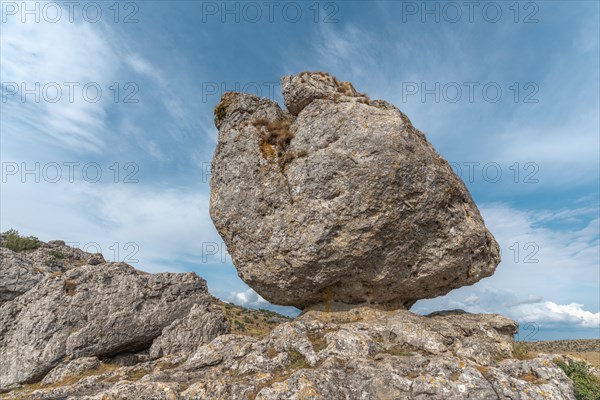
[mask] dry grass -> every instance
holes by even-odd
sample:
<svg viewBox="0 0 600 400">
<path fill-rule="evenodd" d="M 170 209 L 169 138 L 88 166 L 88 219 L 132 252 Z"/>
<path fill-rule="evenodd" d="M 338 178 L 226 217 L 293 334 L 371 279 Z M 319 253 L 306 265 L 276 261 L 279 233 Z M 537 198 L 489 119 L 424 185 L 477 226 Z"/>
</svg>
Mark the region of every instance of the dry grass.
<svg viewBox="0 0 600 400">
<path fill-rule="evenodd" d="M 454 382 L 459 380 L 460 375 L 461 377 L 461 372 L 459 371 L 455 371 L 449 376 L 449 380 Z"/>
<path fill-rule="evenodd" d="M 287 368 L 279 369 L 273 372 L 271 378 L 257 385 L 253 393 L 249 394 L 248 399 L 252 400 L 256 399 L 257 394 L 264 388 L 267 387 L 272 386 L 273 384 L 287 380 L 296 370 L 309 367 L 309 365 L 306 360 L 302 354 L 295 350 L 291 350 L 287 352 L 289 364 Z"/>
<path fill-rule="evenodd" d="M 231 100 L 227 98 L 223 97 L 219 104 L 218 103 L 214 110 L 215 122 L 220 123 L 224 120 L 227 114 L 227 109 L 231 103 Z"/>
<path fill-rule="evenodd" d="M 271 359 L 275 358 L 278 354 L 277 350 L 273 347 L 269 347 L 266 352 L 266 355 Z"/>
<path fill-rule="evenodd" d="M 314 352 L 318 352 L 326 348 L 327 346 L 327 342 L 324 337 L 324 336 L 320 334 L 315 332 L 312 332 L 307 335 L 309 340 L 311 343 Z"/>
<path fill-rule="evenodd" d="M 570 355 L 577 358 L 583 359 L 597 368 L 600 368 L 600 339 L 579 339 L 575 340 L 567 340 L 545 341 L 533 342 L 527 343 L 532 351 L 550 354 L 561 354 Z"/>
<path fill-rule="evenodd" d="M 539 385 L 547 383 L 547 381 L 538 377 L 535 375 L 531 373 L 526 373 L 522 375 L 521 375 L 518 379 L 531 383 L 533 383 Z"/>
<path fill-rule="evenodd" d="M 405 344 L 393 346 L 382 351 L 384 353 L 389 354 L 393 356 L 404 357 L 409 357 L 415 355 L 418 351 L 419 350 L 410 345 L 405 343 Z"/>
<path fill-rule="evenodd" d="M 576 358 L 579 358 L 584 360 L 589 363 L 595 367 L 600 369 L 600 352 L 565 352 L 561 354 L 563 354 L 570 355 Z"/>
<path fill-rule="evenodd" d="M 10 392 L 11 395 L 19 394 L 24 397 L 11 397 L 11 399 L 29 399 L 32 392 L 36 390 L 45 389 L 53 389 L 61 387 L 73 385 L 74 384 L 85 378 L 93 376 L 100 375 L 113 371 L 121 367 L 117 364 L 103 363 L 100 366 L 83 372 L 79 374 L 70 375 L 61 380 L 51 384 L 43 384 L 40 382 L 29 384 L 23 386 Z M 0 398 L 7 398 L 7 397 L 0 395 Z"/>
<path fill-rule="evenodd" d="M 513 350 L 512 354 L 513 358 L 520 360 L 526 360 L 533 359 L 536 355 L 532 354 L 531 349 L 528 343 L 526 342 L 515 342 L 517 341 L 513 342 Z"/>
<path fill-rule="evenodd" d="M 289 365 L 288 369 L 292 369 L 292 370 L 309 367 L 309 365 L 304 356 L 299 352 L 295 350 L 289 350 L 288 353 L 288 360 L 290 364 Z"/>
<path fill-rule="evenodd" d="M 287 164 L 293 160 L 307 155 L 307 151 L 290 151 L 288 148 L 294 136 L 290 129 L 291 123 L 289 119 L 283 119 L 272 121 L 265 118 L 258 118 L 252 122 L 252 125 L 258 129 L 259 133 L 259 148 L 264 159 L 272 162 L 276 159 L 283 173 Z"/>
<path fill-rule="evenodd" d="M 150 371 L 145 369 L 141 369 L 137 370 L 127 374 L 128 379 L 136 381 L 140 379 L 146 375 L 150 373 Z"/>
<path fill-rule="evenodd" d="M 290 130 L 291 120 L 285 119 L 271 121 L 265 118 L 259 118 L 253 121 L 253 125 L 263 133 L 263 138 L 269 145 L 278 147 L 278 155 L 281 155 L 289 145 L 294 136 Z M 264 130 L 260 128 L 265 128 Z"/>
<path fill-rule="evenodd" d="M 77 286 L 76 281 L 71 279 L 68 279 L 64 281 L 63 285 L 66 295 L 71 296 L 75 295 Z"/>
<path fill-rule="evenodd" d="M 263 337 L 269 334 L 276 325 L 290 320 L 290 318 L 284 316 L 268 310 L 258 310 L 248 309 L 228 303 L 218 301 L 218 304 L 221 308 L 230 326 L 231 333 L 240 334 L 256 337 Z"/>
<path fill-rule="evenodd" d="M 255 400 L 257 395 L 263 388 L 268 387 L 276 383 L 285 381 L 291 374 L 291 372 L 283 370 L 279 370 L 274 373 L 271 379 L 268 380 L 257 385 L 253 393 L 248 394 L 248 400 Z"/>
</svg>

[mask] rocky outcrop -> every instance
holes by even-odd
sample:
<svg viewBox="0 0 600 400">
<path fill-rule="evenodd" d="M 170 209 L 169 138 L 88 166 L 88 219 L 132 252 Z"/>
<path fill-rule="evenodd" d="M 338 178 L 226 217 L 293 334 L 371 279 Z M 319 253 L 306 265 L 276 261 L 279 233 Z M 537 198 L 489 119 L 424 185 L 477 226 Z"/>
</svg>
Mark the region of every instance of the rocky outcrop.
<svg viewBox="0 0 600 400">
<path fill-rule="evenodd" d="M 225 243 L 241 278 L 266 299 L 274 303 L 302 308 L 321 302 L 364 303 L 388 303 L 398 307 L 409 307 L 418 299 L 436 297 L 459 287 L 472 284 L 493 273 L 500 259 L 498 245 L 488 230 L 466 187 L 446 162 L 400 110 L 383 101 L 373 101 L 356 91 L 351 84 L 322 73 L 305 73 L 282 78 L 284 100 L 289 112 L 281 109 L 276 103 L 244 93 L 226 93 L 215 111 L 215 123 L 219 130 L 218 142 L 212 164 L 210 214 Z"/>
<path fill-rule="evenodd" d="M 4 246 L 6 234 L 0 234 L 0 304 L 13 299 L 26 292 L 43 279 L 52 275 L 62 273 L 72 268 L 87 264 L 98 264 L 106 261 L 101 254 L 92 254 L 66 245 L 64 241 L 57 240 L 46 243 L 40 243 L 40 248 L 21 252 L 15 252 Z"/>
<path fill-rule="evenodd" d="M 199 344 L 206 343 L 225 332 L 228 332 L 230 328 L 224 315 L 219 307 L 213 304 L 211 300 L 207 299 L 204 303 L 194 305 L 189 313 L 184 318 L 178 319 L 163 329 L 161 335 L 154 341 L 150 350 L 150 356 L 155 358 L 170 354 L 181 353 L 189 353 L 196 349 Z"/>
<path fill-rule="evenodd" d="M 174 339 L 181 335 L 179 326 L 169 326 L 175 321 L 185 319 L 194 305 L 203 305 L 194 309 L 192 320 L 200 324 L 223 319 L 219 309 L 209 307 L 212 298 L 207 291 L 206 282 L 193 273 L 179 274 L 167 273 L 147 274 L 123 263 L 102 263 L 95 265 L 83 265 L 69 269 L 59 268 L 50 275 L 42 274 L 39 282 L 23 293 L 0 306 L 0 390 L 5 390 L 18 384 L 40 380 L 52 369 L 65 359 L 96 356 L 105 357 L 150 348 L 153 342 L 167 327 L 166 336 L 158 346 L 161 354 L 185 346 L 175 343 Z M 3 271 L 19 268 L 25 271 L 37 268 L 30 262 L 41 249 L 6 255 L 0 268 Z M 225 325 L 214 323 L 206 327 L 196 326 L 200 332 L 186 338 L 189 346 L 207 342 L 228 329 Z M 99 259 L 88 254 L 90 260 Z"/>
<path fill-rule="evenodd" d="M 512 358 L 512 334 L 516 332 L 516 323 L 499 315 L 458 314 L 425 318 L 403 310 L 389 311 L 360 307 L 336 312 L 310 310 L 293 321 L 281 324 L 263 336 L 256 337 L 240 334 L 221 335 L 184 356 L 173 355 L 127 367 L 116 367 L 106 364 L 70 378 L 65 385 L 58 387 L 37 387 L 25 392 L 29 399 L 225 399 L 417 399 L 421 400 L 452 399 L 575 399 L 571 382 L 550 356 L 541 355 L 524 361 Z"/>
<path fill-rule="evenodd" d="M 82 357 L 70 361 L 64 362 L 60 364 L 49 372 L 43 379 L 41 383 L 45 385 L 48 385 L 60 382 L 71 376 L 77 376 L 87 371 L 96 369 L 102 365 L 101 361 L 96 357 Z"/>
</svg>

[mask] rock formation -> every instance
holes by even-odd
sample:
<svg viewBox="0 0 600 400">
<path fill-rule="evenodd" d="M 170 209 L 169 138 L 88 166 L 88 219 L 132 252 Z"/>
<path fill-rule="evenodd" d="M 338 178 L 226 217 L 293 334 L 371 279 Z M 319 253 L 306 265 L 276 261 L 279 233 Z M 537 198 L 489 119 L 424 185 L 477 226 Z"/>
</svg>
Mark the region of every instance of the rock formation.
<svg viewBox="0 0 600 400">
<path fill-rule="evenodd" d="M 499 259 L 499 246 L 486 228 L 478 210 L 462 181 L 402 112 L 386 101 L 372 100 L 357 92 L 351 84 L 322 73 L 304 73 L 281 78 L 287 112 L 274 102 L 244 93 L 226 93 L 215 110 L 215 123 L 219 130 L 218 141 L 212 164 L 210 213 L 215 225 L 226 244 L 241 278 L 264 298 L 274 303 L 302 308 L 321 302 L 362 303 L 389 303 L 398 307 L 409 307 L 418 299 L 435 297 L 493 274 Z"/>
<path fill-rule="evenodd" d="M 86 264 L 98 264 L 104 262 L 102 254 L 93 254 L 68 246 L 61 240 L 56 240 L 43 245 L 26 253 L 18 253 L 7 248 L 3 247 L 0 253 L 0 263 L 3 267 L 0 271 L 0 305 L 26 292 L 43 279 L 54 274 L 60 274 L 74 267 Z M 0 245 L 4 245 L 6 241 L 6 234 L 0 234 Z"/>
<path fill-rule="evenodd" d="M 282 78 L 286 112 L 271 101 L 240 93 L 226 93 L 214 112 L 219 132 L 211 183 L 211 216 L 228 247 L 241 277 L 268 300 L 305 308 L 294 321 L 267 310 L 252 310 L 219 301 L 208 293 L 205 280 L 192 273 L 147 274 L 124 263 L 106 262 L 101 256 L 69 248 L 61 240 L 47 243 L 10 236 L 0 235 L 0 395 L 1 399 L 68 400 L 154 400 L 399 399 L 422 400 L 461 399 L 575 400 L 573 383 L 562 370 L 578 362 L 570 356 L 532 354 L 513 343 L 518 323 L 500 315 L 468 313 L 462 310 L 438 311 L 422 317 L 404 309 L 418 299 L 439 295 L 492 274 L 499 260 L 498 248 L 464 185 L 403 113 L 384 101 L 372 101 L 349 85 L 325 74 L 307 73 Z"/>
<path fill-rule="evenodd" d="M 512 358 L 512 334 L 516 332 L 516 323 L 499 315 L 456 314 L 424 318 L 404 310 L 384 311 L 366 307 L 356 307 L 346 311 L 330 312 L 311 310 L 294 320 L 275 326 L 270 332 L 225 334 L 184 354 L 174 354 L 128 366 L 120 366 L 87 358 L 60 365 L 48 374 L 49 383 L 8 394 L 6 399 L 17 399 L 25 393 L 28 399 L 172 399 L 177 400 L 374 399 L 444 400 L 449 399 L 541 399 L 574 400 L 572 383 L 557 365 L 557 361 L 571 362 L 568 357 L 543 355 L 522 360 Z M 255 321 L 255 312 L 227 305 L 234 315 L 240 313 Z"/>
<path fill-rule="evenodd" d="M 98 256 L 73 249 L 60 242 L 41 245 L 37 250 L 17 253 L 2 247 L 0 276 L 17 277 L 4 282 L 0 290 L 0 298 L 6 299 L 0 309 L 0 390 L 10 388 L 18 384 L 40 380 L 63 360 L 95 356 L 105 358 L 125 352 L 134 352 L 150 348 L 158 337 L 154 353 L 160 355 L 191 348 L 206 342 L 227 331 L 222 313 L 211 306 L 212 298 L 207 291 L 206 282 L 193 273 L 182 274 L 164 273 L 151 275 L 137 270 L 127 264 L 104 262 L 90 266 L 89 261 L 98 260 Z M 180 331 L 189 317 L 203 325 L 191 335 Z"/>
</svg>

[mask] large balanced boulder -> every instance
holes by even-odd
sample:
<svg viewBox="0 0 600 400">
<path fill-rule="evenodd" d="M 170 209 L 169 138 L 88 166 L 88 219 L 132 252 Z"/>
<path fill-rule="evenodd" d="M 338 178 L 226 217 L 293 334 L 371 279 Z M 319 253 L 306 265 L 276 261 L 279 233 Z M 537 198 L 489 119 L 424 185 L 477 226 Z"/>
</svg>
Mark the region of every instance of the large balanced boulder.
<svg viewBox="0 0 600 400">
<path fill-rule="evenodd" d="M 304 73 L 282 78 L 283 96 L 289 112 L 281 109 L 277 103 L 244 93 L 226 93 L 215 110 L 215 124 L 219 130 L 218 141 L 212 164 L 210 214 L 225 243 L 241 278 L 263 297 L 274 303 L 302 308 L 321 302 L 362 303 L 385 303 L 399 307 L 409 307 L 418 299 L 435 297 L 492 275 L 500 260 L 498 244 L 488 230 L 464 183 L 402 112 L 386 101 L 372 100 L 357 92 L 351 84 L 322 73 Z"/>
</svg>

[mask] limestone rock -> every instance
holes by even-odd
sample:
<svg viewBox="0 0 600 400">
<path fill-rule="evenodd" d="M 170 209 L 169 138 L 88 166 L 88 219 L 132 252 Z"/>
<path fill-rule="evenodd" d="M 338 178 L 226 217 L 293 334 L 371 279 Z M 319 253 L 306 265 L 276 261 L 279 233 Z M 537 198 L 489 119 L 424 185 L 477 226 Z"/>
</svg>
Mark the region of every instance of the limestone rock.
<svg viewBox="0 0 600 400">
<path fill-rule="evenodd" d="M 489 231 L 463 182 L 401 111 L 384 101 L 373 101 L 357 92 L 349 83 L 340 82 L 327 74 L 306 73 L 282 78 L 284 99 L 289 111 L 282 110 L 276 103 L 244 93 L 226 93 L 215 111 L 215 123 L 219 130 L 218 141 L 212 164 L 210 214 L 225 243 L 241 278 L 266 299 L 274 303 L 302 308 L 319 302 L 366 303 L 390 303 L 398 307 L 409 307 L 418 299 L 435 297 L 492 275 L 500 259 L 498 245 Z"/>
<path fill-rule="evenodd" d="M 206 302 L 209 297 L 205 281 L 192 273 L 181 274 L 163 273 L 151 275 L 137 270 L 124 263 L 107 263 L 99 265 L 84 265 L 44 279 L 27 292 L 0 306 L 0 391 L 20 383 L 39 380 L 66 357 L 71 358 L 98 356 L 106 357 L 123 352 L 131 352 L 150 347 L 154 339 L 160 335 L 164 328 L 177 319 L 185 317 L 194 304 Z"/>
<path fill-rule="evenodd" d="M 176 352 L 190 353 L 200 345 L 208 343 L 218 336 L 228 332 L 229 328 L 224 315 L 219 307 L 214 305 L 208 300 L 202 304 L 195 304 L 187 315 L 183 318 L 176 320 L 164 328 L 160 336 L 154 341 L 150 350 L 150 356 L 154 358 L 160 357 L 164 355 L 178 353 Z"/>
<path fill-rule="evenodd" d="M 96 375 L 71 376 L 70 383 L 60 387 L 42 386 L 35 390 L 10 393 L 5 398 L 54 399 L 59 398 L 100 400 L 129 398 L 194 400 L 199 399 L 303 399 L 307 398 L 340 399 L 410 399 L 414 400 L 471 399 L 502 400 L 508 399 L 575 400 L 572 383 L 553 360 L 564 357 L 544 355 L 528 360 L 512 359 L 512 336 L 516 331 L 516 322 L 498 315 L 472 314 L 455 314 L 425 317 L 403 310 L 387 311 L 365 307 L 355 307 L 333 312 L 311 310 L 292 321 L 281 324 L 263 337 L 230 334 L 220 335 L 210 342 L 182 355 L 169 355 L 133 366 L 116 368 L 106 364 L 95 369 Z"/>
<path fill-rule="evenodd" d="M 72 268 L 87 264 L 96 265 L 106 262 L 101 254 L 91 254 L 80 249 L 67 246 L 63 240 L 56 240 L 41 244 L 39 248 L 35 249 L 16 252 L 4 247 L 4 236 L 0 236 L 0 304 L 13 299 L 28 291 L 44 278 L 63 273 Z"/>
<path fill-rule="evenodd" d="M 317 73 L 304 72 L 298 75 L 285 76 L 281 78 L 282 89 L 284 100 L 286 107 L 290 113 L 296 116 L 308 105 L 315 100 L 320 99 L 339 100 L 342 96 L 349 97 L 362 97 L 365 101 L 369 98 L 357 92 L 351 83 L 347 82 L 341 82 L 329 74 L 317 72 Z"/>
<path fill-rule="evenodd" d="M 26 292 L 38 283 L 45 275 L 41 269 L 36 270 L 32 265 L 30 261 L 25 258 L 18 253 L 6 248 L 0 248 L 0 304 L 13 299 Z"/>
<path fill-rule="evenodd" d="M 83 357 L 74 360 L 62 363 L 53 369 L 46 375 L 42 381 L 42 384 L 53 384 L 62 381 L 68 376 L 80 374 L 86 371 L 98 368 L 101 364 L 100 360 L 96 357 Z"/>
</svg>

